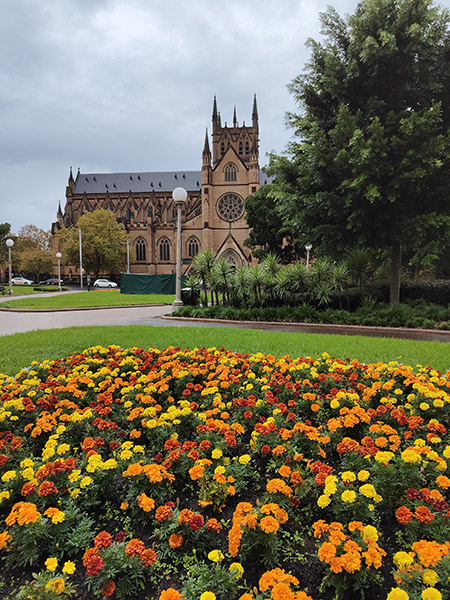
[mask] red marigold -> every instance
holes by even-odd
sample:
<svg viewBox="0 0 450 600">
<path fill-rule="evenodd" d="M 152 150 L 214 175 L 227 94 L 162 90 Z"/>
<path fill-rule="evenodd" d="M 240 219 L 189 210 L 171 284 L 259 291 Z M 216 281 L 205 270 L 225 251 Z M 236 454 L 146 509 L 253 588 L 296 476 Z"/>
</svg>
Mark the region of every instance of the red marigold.
<svg viewBox="0 0 450 600">
<path fill-rule="evenodd" d="M 269 454 L 271 451 L 271 449 L 269 445 L 268 444 L 264 444 L 261 448 L 261 453 L 264 454 Z"/>
<path fill-rule="evenodd" d="M 109 580 L 103 588 L 102 593 L 102 597 L 107 597 L 112 596 L 116 588 L 116 585 L 113 580 Z"/>
<path fill-rule="evenodd" d="M 104 567 L 104 562 L 102 558 L 96 554 L 95 554 L 90 557 L 89 561 L 86 566 L 86 571 L 87 575 L 93 577 L 100 573 Z"/>
<path fill-rule="evenodd" d="M 51 494 L 55 494 L 59 492 L 56 486 L 53 482 L 48 481 L 44 481 L 39 487 L 38 490 L 38 494 L 43 497 L 47 496 Z"/>
<path fill-rule="evenodd" d="M 200 529 L 203 527 L 204 523 L 204 518 L 201 514 L 195 513 L 191 518 L 189 522 L 189 525 L 191 529 L 195 531 Z"/>
<path fill-rule="evenodd" d="M 29 495 L 35 491 L 36 487 L 36 485 L 32 482 L 26 482 L 22 487 L 21 491 L 21 495 L 25 497 Z"/>
<path fill-rule="evenodd" d="M 143 565 L 145 566 L 149 566 L 155 563 L 157 559 L 157 555 L 156 554 L 151 548 L 144 550 L 140 555 L 140 559 Z"/>
<path fill-rule="evenodd" d="M 108 547 L 111 543 L 113 538 L 112 537 L 108 532 L 104 531 L 101 531 L 94 539 L 94 545 L 99 548 L 104 548 Z"/>
</svg>

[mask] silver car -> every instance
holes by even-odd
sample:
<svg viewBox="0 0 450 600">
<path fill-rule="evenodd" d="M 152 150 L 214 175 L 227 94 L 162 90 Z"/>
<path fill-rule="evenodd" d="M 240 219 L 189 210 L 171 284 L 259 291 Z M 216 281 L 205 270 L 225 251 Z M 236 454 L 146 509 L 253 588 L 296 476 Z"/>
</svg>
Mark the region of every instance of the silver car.
<svg viewBox="0 0 450 600">
<path fill-rule="evenodd" d="M 96 280 L 93 285 L 94 287 L 103 288 L 117 288 L 118 286 L 115 282 L 111 281 L 110 280 L 101 278 Z"/>
</svg>

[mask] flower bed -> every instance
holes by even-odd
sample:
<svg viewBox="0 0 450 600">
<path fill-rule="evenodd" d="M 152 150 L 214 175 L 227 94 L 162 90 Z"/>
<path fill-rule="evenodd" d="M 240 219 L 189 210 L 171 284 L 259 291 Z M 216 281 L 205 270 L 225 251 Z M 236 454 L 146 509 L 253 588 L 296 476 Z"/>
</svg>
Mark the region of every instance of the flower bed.
<svg viewBox="0 0 450 600">
<path fill-rule="evenodd" d="M 0 376 L 1 555 L 4 598 L 143 598 L 165 600 L 253 600 L 325 599 L 351 597 L 437 600 L 446 594 L 450 572 L 449 476 L 445 475 L 450 454 L 450 437 L 447 429 L 450 397 L 450 371 L 445 376 L 427 366 L 414 368 L 396 363 L 363 365 L 354 360 L 331 359 L 326 353 L 317 359 L 238 354 L 221 348 L 182 350 L 171 347 L 163 351 L 95 347 L 64 359 L 36 364 L 13 377 Z"/>
</svg>

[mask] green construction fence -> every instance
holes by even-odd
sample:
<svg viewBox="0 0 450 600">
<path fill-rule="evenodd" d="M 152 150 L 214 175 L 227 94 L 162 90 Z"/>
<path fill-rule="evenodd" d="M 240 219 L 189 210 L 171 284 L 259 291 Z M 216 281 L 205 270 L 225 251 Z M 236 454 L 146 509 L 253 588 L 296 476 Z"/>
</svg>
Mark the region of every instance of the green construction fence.
<svg viewBox="0 0 450 600">
<path fill-rule="evenodd" d="M 176 274 L 171 274 L 151 275 L 122 273 L 120 277 L 120 292 L 124 294 L 176 294 Z M 182 275 L 181 282 L 182 288 L 185 284 L 185 277 Z"/>
</svg>

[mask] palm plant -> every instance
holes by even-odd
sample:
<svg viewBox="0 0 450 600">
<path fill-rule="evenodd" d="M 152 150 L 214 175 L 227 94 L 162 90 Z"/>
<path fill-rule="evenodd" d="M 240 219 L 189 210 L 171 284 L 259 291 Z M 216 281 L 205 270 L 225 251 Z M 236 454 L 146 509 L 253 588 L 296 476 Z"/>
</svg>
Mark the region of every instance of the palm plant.
<svg viewBox="0 0 450 600">
<path fill-rule="evenodd" d="M 345 261 L 341 261 L 333 266 L 331 274 L 331 280 L 335 291 L 337 292 L 339 301 L 339 308 L 342 309 L 342 293 L 347 286 L 350 280 L 350 276 L 347 264 Z"/>
<path fill-rule="evenodd" d="M 235 271 L 231 273 L 230 282 L 230 286 L 232 293 L 232 302 L 234 306 L 238 306 L 241 301 L 245 308 L 249 306 L 249 271 L 248 267 L 241 265 Z"/>
<path fill-rule="evenodd" d="M 212 251 L 207 249 L 195 255 L 191 263 L 191 272 L 198 280 L 204 292 L 204 298 L 203 302 L 206 307 L 208 304 L 208 287 L 210 284 L 212 267 L 213 268 L 216 258 L 216 254 Z M 211 294 L 211 300 L 213 304 L 213 298 Z"/>
<path fill-rule="evenodd" d="M 229 261 L 224 258 L 220 258 L 213 266 L 210 276 L 211 289 L 222 293 L 223 300 L 223 304 L 230 304 L 230 297 L 231 277 L 233 270 L 233 268 Z"/>
<path fill-rule="evenodd" d="M 255 265 L 248 267 L 248 284 L 250 288 L 254 295 L 254 303 L 257 307 L 262 305 L 262 291 L 264 283 L 264 271 L 259 265 Z"/>
<path fill-rule="evenodd" d="M 373 255 L 370 249 L 360 246 L 356 246 L 348 251 L 346 254 L 346 260 L 350 276 L 356 285 L 361 289 L 370 278 L 373 272 Z"/>
</svg>

